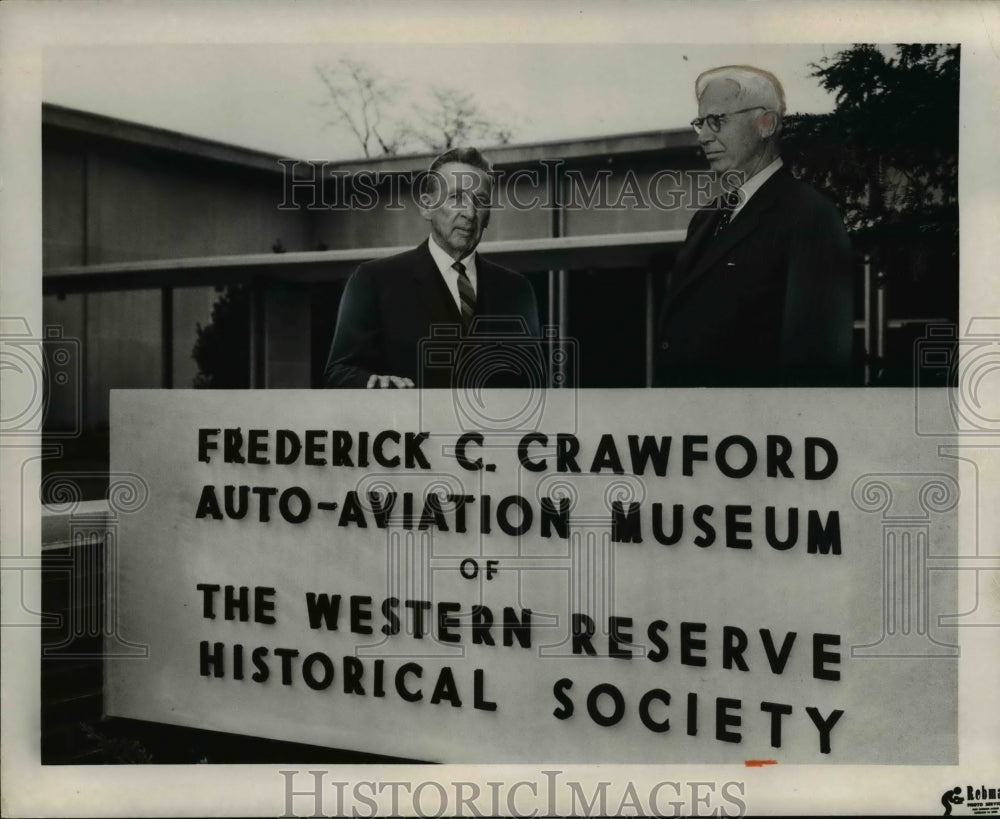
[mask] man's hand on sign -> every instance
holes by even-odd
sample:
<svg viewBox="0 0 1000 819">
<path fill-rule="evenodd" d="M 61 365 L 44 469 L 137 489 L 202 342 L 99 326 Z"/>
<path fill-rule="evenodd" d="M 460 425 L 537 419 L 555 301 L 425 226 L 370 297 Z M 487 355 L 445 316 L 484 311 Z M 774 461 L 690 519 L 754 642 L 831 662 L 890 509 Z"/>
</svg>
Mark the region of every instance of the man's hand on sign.
<svg viewBox="0 0 1000 819">
<path fill-rule="evenodd" d="M 410 378 L 391 375 L 384 375 L 372 374 L 369 378 L 365 388 L 371 389 L 404 388 L 414 388 L 414 383 Z"/>
</svg>

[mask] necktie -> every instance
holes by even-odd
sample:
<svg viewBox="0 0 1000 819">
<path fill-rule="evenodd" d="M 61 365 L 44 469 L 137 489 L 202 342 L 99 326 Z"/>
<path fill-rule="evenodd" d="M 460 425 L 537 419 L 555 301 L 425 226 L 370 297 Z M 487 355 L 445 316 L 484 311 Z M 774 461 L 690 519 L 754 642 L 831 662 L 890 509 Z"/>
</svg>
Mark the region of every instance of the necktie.
<svg viewBox="0 0 1000 819">
<path fill-rule="evenodd" d="M 721 211 L 720 217 L 716 227 L 715 234 L 717 235 L 723 231 L 731 221 L 733 213 L 740 203 L 741 198 L 738 190 L 731 190 L 721 196 L 719 207 Z"/>
<path fill-rule="evenodd" d="M 452 266 L 458 274 L 458 287 L 461 304 L 461 312 L 463 324 L 467 331 L 471 323 L 472 318 L 475 312 L 476 302 L 476 294 L 467 275 L 465 265 L 460 262 L 454 262 Z"/>
</svg>

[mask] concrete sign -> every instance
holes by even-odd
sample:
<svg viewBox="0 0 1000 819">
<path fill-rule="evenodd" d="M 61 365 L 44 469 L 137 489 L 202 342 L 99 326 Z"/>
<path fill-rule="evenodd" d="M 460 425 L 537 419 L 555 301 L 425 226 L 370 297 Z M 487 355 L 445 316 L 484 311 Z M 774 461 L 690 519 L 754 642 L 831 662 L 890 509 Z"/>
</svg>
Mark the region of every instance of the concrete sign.
<svg viewBox="0 0 1000 819">
<path fill-rule="evenodd" d="M 150 647 L 145 659 L 107 661 L 106 711 L 113 715 L 432 761 L 496 763 L 584 762 L 956 764 L 957 648 L 939 617 L 957 612 L 955 572 L 935 570 L 957 554 L 957 463 L 914 432 L 912 391 L 873 390 L 499 391 L 457 396 L 447 391 L 232 392 L 196 391 L 115 391 L 112 396 L 112 470 L 141 474 L 149 486 L 149 503 L 120 521 L 112 599 L 124 639 Z"/>
</svg>

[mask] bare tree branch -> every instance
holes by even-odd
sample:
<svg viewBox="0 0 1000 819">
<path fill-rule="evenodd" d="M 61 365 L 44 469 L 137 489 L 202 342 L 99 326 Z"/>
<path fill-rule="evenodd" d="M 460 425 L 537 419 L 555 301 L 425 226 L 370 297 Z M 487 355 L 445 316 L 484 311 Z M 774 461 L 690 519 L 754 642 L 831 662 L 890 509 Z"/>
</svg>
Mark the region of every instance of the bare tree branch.
<svg viewBox="0 0 1000 819">
<path fill-rule="evenodd" d="M 414 128 L 413 137 L 430 150 L 441 151 L 460 145 L 484 141 L 496 144 L 504 144 L 510 141 L 513 132 L 512 128 L 499 125 L 481 110 L 471 92 L 464 92 L 457 88 L 437 86 L 430 89 L 430 105 L 413 105 L 419 124 Z"/>
<path fill-rule="evenodd" d="M 387 117 L 403 90 L 402 83 L 389 80 L 364 63 L 343 57 L 335 66 L 316 66 L 316 73 L 326 89 L 329 103 L 334 112 L 330 125 L 344 127 L 355 137 L 365 157 L 370 157 L 375 150 L 379 150 L 384 154 L 396 153 L 399 141 L 394 131 L 399 129 Z"/>
<path fill-rule="evenodd" d="M 472 93 L 449 87 L 433 87 L 428 90 L 426 104 L 415 103 L 411 107 L 415 122 L 411 122 L 399 114 L 398 105 L 405 86 L 385 76 L 364 62 L 343 58 L 334 65 L 316 66 L 316 74 L 326 90 L 327 98 L 324 104 L 332 108 L 332 117 L 327 124 L 344 129 L 354 137 L 365 157 L 397 154 L 412 146 L 439 152 L 460 145 L 481 142 L 492 144 L 508 144 L 513 136 L 514 127 L 496 122 L 482 111 Z"/>
</svg>

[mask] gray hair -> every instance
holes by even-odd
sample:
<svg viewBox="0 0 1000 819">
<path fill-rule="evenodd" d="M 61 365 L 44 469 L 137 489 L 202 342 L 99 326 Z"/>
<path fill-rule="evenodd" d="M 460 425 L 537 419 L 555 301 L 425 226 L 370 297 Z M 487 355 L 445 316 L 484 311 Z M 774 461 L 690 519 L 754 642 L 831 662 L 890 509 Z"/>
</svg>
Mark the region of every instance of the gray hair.
<svg viewBox="0 0 1000 819">
<path fill-rule="evenodd" d="M 700 100 L 710 82 L 719 79 L 727 80 L 738 86 L 740 99 L 758 102 L 767 108 L 776 111 L 782 118 L 785 113 L 785 95 L 782 85 L 775 75 L 765 70 L 746 65 L 728 65 L 707 70 L 698 76 L 695 83 L 696 99 Z"/>
<path fill-rule="evenodd" d="M 435 171 L 443 165 L 450 163 L 460 163 L 479 168 L 487 175 L 491 174 L 493 170 L 491 163 L 476 147 L 461 146 L 452 148 L 437 156 L 432 162 L 429 168 L 429 172 Z"/>
<path fill-rule="evenodd" d="M 438 194 L 440 177 L 439 170 L 444 164 L 455 163 L 465 164 L 480 169 L 486 176 L 487 181 L 492 188 L 493 166 L 478 148 L 462 146 L 449 149 L 433 159 L 423 181 L 423 193 L 434 196 Z"/>
</svg>

